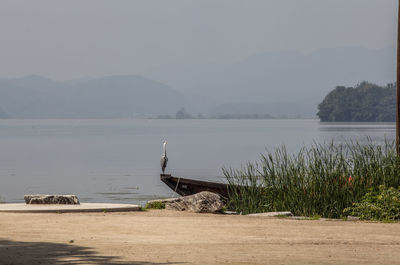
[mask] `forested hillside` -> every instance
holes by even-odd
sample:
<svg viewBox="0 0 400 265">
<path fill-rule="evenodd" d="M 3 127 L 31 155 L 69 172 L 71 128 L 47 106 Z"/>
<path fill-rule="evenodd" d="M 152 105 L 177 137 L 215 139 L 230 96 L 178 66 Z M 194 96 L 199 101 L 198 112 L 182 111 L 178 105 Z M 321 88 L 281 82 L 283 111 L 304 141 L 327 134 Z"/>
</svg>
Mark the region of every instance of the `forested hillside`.
<svg viewBox="0 0 400 265">
<path fill-rule="evenodd" d="M 363 82 L 354 87 L 349 87 L 339 86 L 329 93 L 319 105 L 318 108 L 319 110 L 317 114 L 322 122 L 391 122 L 395 121 L 396 90 L 394 84 L 389 84 L 384 87 L 366 82 Z"/>
</svg>

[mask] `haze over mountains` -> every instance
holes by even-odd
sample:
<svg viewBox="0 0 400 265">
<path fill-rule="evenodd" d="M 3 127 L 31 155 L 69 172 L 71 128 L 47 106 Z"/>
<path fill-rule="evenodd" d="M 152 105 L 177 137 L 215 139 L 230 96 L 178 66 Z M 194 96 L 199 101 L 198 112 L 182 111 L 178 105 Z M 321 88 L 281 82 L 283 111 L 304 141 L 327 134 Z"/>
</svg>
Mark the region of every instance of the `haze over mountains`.
<svg viewBox="0 0 400 265">
<path fill-rule="evenodd" d="M 158 68 L 147 74 L 149 76 L 179 90 L 208 97 L 220 105 L 211 111 L 215 113 L 250 112 L 258 112 L 268 113 L 275 116 L 287 115 L 292 116 L 300 115 L 304 117 L 315 117 L 317 106 L 328 92 L 332 90 L 338 85 L 353 86 L 364 80 L 374 83 L 385 85 L 395 80 L 395 48 L 389 48 L 376 50 L 359 47 L 342 47 L 344 48 L 323 49 L 307 54 L 289 51 L 257 54 L 237 63 L 228 65 L 199 65 L 179 67 Z"/>
<path fill-rule="evenodd" d="M 12 118 L 109 118 L 130 117 L 145 114 L 154 114 L 162 112 L 173 112 L 184 100 L 184 96 L 180 93 L 161 83 L 146 78 L 131 75 L 133 76 L 113 76 L 94 79 L 70 82 L 59 82 L 47 79 L 40 76 L 28 76 L 20 78 L 10 79 L 0 79 L 0 107 Z"/>
<path fill-rule="evenodd" d="M 59 82 L 35 75 L 18 78 L 0 78 L 0 116 L 5 117 L 4 111 L 11 118 L 110 118 L 129 117 L 164 114 L 173 114 L 183 106 L 191 113 L 218 114 L 234 113 L 249 114 L 270 114 L 274 116 L 292 116 L 315 117 L 317 106 L 328 92 L 338 85 L 352 86 L 364 80 L 382 85 L 395 81 L 395 48 L 374 50 L 357 47 L 346 47 L 333 49 L 322 49 L 309 54 L 294 52 L 272 52 L 255 55 L 237 63 L 225 65 L 171 65 L 150 70 L 145 73 L 146 77 L 135 75 L 114 76 Z"/>
</svg>

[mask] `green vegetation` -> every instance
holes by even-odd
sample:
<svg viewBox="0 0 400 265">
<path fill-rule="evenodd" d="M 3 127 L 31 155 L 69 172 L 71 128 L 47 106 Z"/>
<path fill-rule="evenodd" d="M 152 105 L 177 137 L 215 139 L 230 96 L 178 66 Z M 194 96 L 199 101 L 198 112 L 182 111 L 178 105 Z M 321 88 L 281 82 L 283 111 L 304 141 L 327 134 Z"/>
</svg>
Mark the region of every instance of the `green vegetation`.
<svg viewBox="0 0 400 265">
<path fill-rule="evenodd" d="M 309 220 L 320 220 L 321 216 L 317 214 L 318 215 L 311 216 L 307 219 Z"/>
<path fill-rule="evenodd" d="M 339 86 L 328 94 L 322 102 L 318 105 L 319 111 L 317 114 L 322 122 L 391 122 L 395 121 L 396 92 L 394 84 L 389 84 L 385 87 L 383 87 L 366 82 L 363 82 L 355 87 L 347 87 Z"/>
<path fill-rule="evenodd" d="M 143 209 L 165 209 L 165 203 L 161 201 L 154 201 L 152 202 L 147 202 L 145 208 Z"/>
<path fill-rule="evenodd" d="M 365 194 L 372 188 L 377 189 L 381 184 L 390 187 L 400 187 L 400 160 L 396 155 L 394 142 L 387 142 L 383 145 L 377 145 L 370 140 L 365 144 L 351 142 L 344 144 L 314 144 L 309 148 L 304 147 L 296 154 L 292 155 L 283 147 L 277 149 L 273 152 L 267 152 L 258 163 L 250 163 L 240 169 L 223 169 L 224 174 L 230 186 L 230 192 L 231 198 L 227 205 L 229 209 L 246 214 L 251 213 L 273 211 L 291 211 L 294 215 L 311 216 L 319 216 L 327 218 L 338 218 L 342 216 L 345 208 L 351 207 L 353 203 L 360 202 Z"/>
<path fill-rule="evenodd" d="M 344 210 L 345 215 L 358 216 L 362 220 L 390 221 L 400 220 L 400 189 L 396 189 L 392 187 L 386 188 L 385 186 L 381 185 L 378 190 L 371 188 L 367 194 L 362 198 L 361 202 L 357 203 L 354 203 L 354 205 Z"/>
</svg>

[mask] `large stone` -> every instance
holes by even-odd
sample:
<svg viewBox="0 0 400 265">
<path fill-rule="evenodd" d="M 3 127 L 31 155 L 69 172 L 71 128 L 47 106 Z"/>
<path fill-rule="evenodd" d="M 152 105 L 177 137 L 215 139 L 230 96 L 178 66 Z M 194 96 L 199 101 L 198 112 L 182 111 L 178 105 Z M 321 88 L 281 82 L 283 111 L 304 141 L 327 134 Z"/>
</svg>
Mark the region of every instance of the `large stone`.
<svg viewBox="0 0 400 265">
<path fill-rule="evenodd" d="M 76 195 L 48 195 L 39 194 L 35 195 L 24 195 L 24 199 L 26 204 L 79 204 L 79 201 Z"/>
<path fill-rule="evenodd" d="M 214 213 L 219 211 L 223 208 L 224 204 L 221 197 L 218 194 L 206 191 L 205 191 L 192 195 L 181 197 L 177 199 L 165 202 L 165 209 L 170 210 L 186 211 L 200 213 Z"/>
</svg>

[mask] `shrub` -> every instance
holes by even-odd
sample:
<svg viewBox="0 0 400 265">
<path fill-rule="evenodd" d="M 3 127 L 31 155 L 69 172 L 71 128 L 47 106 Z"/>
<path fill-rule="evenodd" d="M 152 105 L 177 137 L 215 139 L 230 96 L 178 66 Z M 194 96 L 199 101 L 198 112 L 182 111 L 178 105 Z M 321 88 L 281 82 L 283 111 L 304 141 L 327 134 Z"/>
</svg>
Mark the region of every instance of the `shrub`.
<svg viewBox="0 0 400 265">
<path fill-rule="evenodd" d="M 350 207 L 345 209 L 344 212 L 345 215 L 357 216 L 364 220 L 391 221 L 400 220 L 400 190 L 392 187 L 386 188 L 385 186 L 381 185 L 378 190 L 371 188 L 367 194 L 362 198 L 361 202 L 355 203 Z"/>
</svg>

